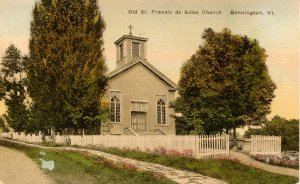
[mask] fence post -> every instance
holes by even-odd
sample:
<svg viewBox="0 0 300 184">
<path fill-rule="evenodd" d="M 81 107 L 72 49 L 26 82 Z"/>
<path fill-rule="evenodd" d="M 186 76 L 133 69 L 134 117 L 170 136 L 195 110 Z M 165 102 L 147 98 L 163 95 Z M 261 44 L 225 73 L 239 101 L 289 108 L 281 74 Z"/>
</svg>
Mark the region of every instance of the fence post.
<svg viewBox="0 0 300 184">
<path fill-rule="evenodd" d="M 199 135 L 195 135 L 194 139 L 195 137 L 195 150 L 194 154 L 197 159 L 199 155 L 199 145 L 200 147 L 199 142 L 200 144 L 199 139 Z"/>
<path fill-rule="evenodd" d="M 226 139 L 226 154 L 229 155 L 229 134 L 227 134 L 225 135 Z"/>
</svg>

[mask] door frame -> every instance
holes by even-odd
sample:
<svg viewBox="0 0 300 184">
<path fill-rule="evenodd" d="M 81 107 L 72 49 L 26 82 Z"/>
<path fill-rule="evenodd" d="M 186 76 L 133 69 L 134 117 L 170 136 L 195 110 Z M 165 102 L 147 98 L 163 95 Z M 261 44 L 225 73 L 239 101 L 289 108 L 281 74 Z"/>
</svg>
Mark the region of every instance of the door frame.
<svg viewBox="0 0 300 184">
<path fill-rule="evenodd" d="M 133 130 L 139 130 L 146 131 L 148 127 L 147 126 L 147 113 L 143 111 L 130 111 L 130 128 Z M 144 125 L 144 129 L 138 129 L 139 122 L 137 122 L 137 129 L 134 129 L 133 127 L 133 123 L 132 125 L 133 121 L 132 123 L 133 117 L 133 113 L 140 114 L 144 114 L 144 118 L 145 116 L 144 121 L 145 121 Z"/>
</svg>

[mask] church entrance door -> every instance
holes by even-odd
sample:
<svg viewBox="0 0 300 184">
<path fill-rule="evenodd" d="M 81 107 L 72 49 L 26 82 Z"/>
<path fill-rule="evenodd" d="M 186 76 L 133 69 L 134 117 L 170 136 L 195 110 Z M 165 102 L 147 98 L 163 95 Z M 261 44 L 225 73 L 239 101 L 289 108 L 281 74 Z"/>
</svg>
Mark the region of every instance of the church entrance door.
<svg viewBox="0 0 300 184">
<path fill-rule="evenodd" d="M 144 112 L 131 112 L 131 128 L 134 130 L 146 130 L 146 113 Z"/>
</svg>

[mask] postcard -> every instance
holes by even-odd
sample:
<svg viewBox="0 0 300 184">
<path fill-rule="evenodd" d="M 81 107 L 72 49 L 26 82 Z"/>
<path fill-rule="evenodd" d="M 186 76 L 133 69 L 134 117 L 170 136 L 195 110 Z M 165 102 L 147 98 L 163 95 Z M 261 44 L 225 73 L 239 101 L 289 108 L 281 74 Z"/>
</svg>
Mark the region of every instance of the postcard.
<svg viewBox="0 0 300 184">
<path fill-rule="evenodd" d="M 180 167 L 169 165 L 171 156 L 203 158 L 216 156 L 217 160 L 236 161 L 243 158 L 238 151 L 230 155 L 229 150 L 233 147 L 249 152 L 251 159 L 262 160 L 267 165 L 273 162 L 272 157 L 254 158 L 258 154 L 264 149 L 273 149 L 267 153 L 290 159 L 299 167 L 299 158 L 291 153 L 287 157 L 284 152 L 297 149 L 283 144 L 287 137 L 263 137 L 243 138 L 242 145 L 236 144 L 236 128 L 240 128 L 237 133 L 241 138 L 250 127 L 236 126 L 237 118 L 231 115 L 227 117 L 229 111 L 219 108 L 207 110 L 206 106 L 215 105 L 218 98 L 212 98 L 214 92 L 204 94 L 208 98 L 213 99 L 211 104 L 200 98 L 203 89 L 198 86 L 211 79 L 197 79 L 194 85 L 184 86 L 181 80 L 187 79 L 186 75 L 194 72 L 192 68 L 187 67 L 191 62 L 205 56 L 203 47 L 208 45 L 209 33 L 229 33 L 259 46 L 267 56 L 265 61 L 267 74 L 276 86 L 270 105 L 270 113 L 265 117 L 270 121 L 274 118 L 282 118 L 290 122 L 299 121 L 299 30 L 299 0 L 289 0 L 284 2 L 280 0 L 186 0 L 143 0 L 100 0 L 96 2 L 92 0 L 74 2 L 63 0 L 0 0 L 0 42 L 1 78 L 6 86 L 0 104 L 0 113 L 3 120 L 3 128 L 0 123 L 0 170 L 8 170 L 7 174 L 0 172 L 0 184 L 7 183 L 16 175 L 13 166 L 24 161 L 25 170 L 17 169 L 20 174 L 29 168 L 31 177 L 46 183 L 56 182 L 93 183 L 105 181 L 123 182 L 122 176 L 131 183 L 141 182 L 182 183 L 191 182 L 203 177 L 202 173 L 181 175 Z M 9 54 L 16 52 L 15 47 L 24 60 L 31 63 L 33 68 L 35 58 L 40 64 L 36 75 L 43 74 L 39 79 L 32 74 L 13 76 L 5 71 L 5 62 L 10 62 Z M 123 162 L 108 154 L 126 155 L 130 158 L 139 159 L 143 157 L 134 158 L 136 154 L 152 153 L 166 155 L 159 164 L 172 168 L 176 174 L 174 178 L 167 169 L 158 169 L 139 161 Z M 54 14 L 62 19 L 68 19 L 73 25 L 74 35 L 58 23 L 49 28 L 49 36 L 46 30 L 46 17 L 60 7 L 73 11 L 74 17 L 67 10 L 69 16 Z M 20 115 L 23 111 L 12 112 L 21 105 L 11 106 L 13 95 L 20 96 L 24 92 L 24 109 L 31 109 L 26 121 L 31 122 L 25 125 L 8 125 L 20 120 L 13 121 L 13 113 Z M 207 182 L 216 183 L 235 182 L 228 178 L 225 172 L 220 171 L 220 177 L 215 178 L 215 173 L 207 173 Z M 47 146 L 58 146 L 75 151 L 79 147 L 83 152 L 77 153 L 60 151 L 38 150 L 36 144 Z M 11 148 L 15 147 L 16 140 L 33 144 L 32 153 L 26 149 L 27 145 L 18 150 L 27 153 L 28 158 Z M 74 39 L 70 45 L 60 45 L 48 38 L 56 31 L 57 37 L 53 40 L 65 39 L 77 35 L 79 40 Z M 24 91 L 13 92 L 13 84 L 23 84 L 20 78 L 28 76 L 29 86 L 23 87 Z M 100 23 L 101 42 L 88 40 Z M 98 54 L 104 58 L 87 59 L 96 65 L 88 66 L 80 56 L 90 56 L 86 53 L 91 53 L 91 58 Z M 186 103 L 187 98 L 178 99 L 186 91 L 190 90 L 188 97 L 195 95 L 194 103 Z M 291 176 L 290 181 L 296 182 L 297 168 L 293 165 L 287 175 Z M 43 57 L 34 52 L 37 47 L 47 49 L 39 51 L 44 55 L 58 53 L 57 56 Z M 29 179 L 21 174 L 12 182 L 21 183 Z M 58 57 L 65 61 L 79 61 L 65 66 L 59 64 Z M 219 127 L 220 120 L 227 118 L 229 126 Z M 61 170 L 78 167 L 70 170 L 70 178 L 64 176 Z M 88 16 L 79 17 L 76 10 L 86 12 L 82 15 L 96 16 L 91 21 Z M 13 156 L 17 159 L 9 163 L 1 163 L 6 158 Z M 103 81 L 91 82 L 96 78 L 95 73 L 103 76 Z M 68 50 L 66 54 L 58 55 L 64 49 L 74 49 L 74 54 Z M 217 84 L 208 83 L 207 89 L 216 88 Z M 97 92 L 93 91 L 97 82 L 102 88 Z M 286 182 L 283 170 L 278 180 Z M 76 32 L 78 27 L 83 26 L 82 36 Z M 101 179 L 95 177 L 94 172 L 102 173 Z M 75 47 L 77 43 L 85 45 L 80 50 Z M 238 181 L 247 180 L 237 173 Z M 106 172 L 94 166 L 108 167 Z M 207 125 L 204 119 L 212 121 L 211 125 Z M 103 62 L 103 69 L 95 61 Z M 67 69 L 59 75 L 54 72 Z M 36 161 L 39 165 L 34 164 L 28 157 Z M 97 102 L 104 106 L 98 109 Z M 148 138 L 158 137 L 164 134 L 165 138 Z M 61 67 L 55 68 L 55 61 Z M 206 69 L 196 69 L 205 73 Z M 90 50 L 85 47 L 88 41 Z M 251 57 L 260 56 L 258 52 Z M 56 154 L 63 155 L 60 160 Z M 36 87 L 41 84 L 40 92 Z M 75 25 L 82 20 L 82 25 Z M 99 53 L 94 50 L 99 46 Z M 271 177 L 270 182 L 277 180 Z M 75 9 L 80 3 L 81 8 Z M 95 104 L 89 103 L 96 99 Z M 97 108 L 94 112 L 90 107 Z M 74 159 L 71 163 L 67 158 Z M 40 130 L 34 130 L 38 125 Z M 138 181 L 139 173 L 142 179 Z M 105 74 L 97 71 L 104 70 Z M 91 167 L 85 166 L 87 162 Z"/>
</svg>

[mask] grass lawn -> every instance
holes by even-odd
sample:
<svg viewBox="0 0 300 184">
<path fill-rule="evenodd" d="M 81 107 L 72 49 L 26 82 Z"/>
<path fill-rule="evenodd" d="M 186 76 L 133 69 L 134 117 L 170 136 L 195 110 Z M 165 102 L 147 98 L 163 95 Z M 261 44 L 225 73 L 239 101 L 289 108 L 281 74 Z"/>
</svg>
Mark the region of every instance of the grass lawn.
<svg viewBox="0 0 300 184">
<path fill-rule="evenodd" d="M 233 184 L 294 184 L 298 182 L 298 178 L 294 177 L 277 174 L 269 172 L 259 169 L 244 165 L 234 161 L 226 160 L 202 159 L 186 158 L 182 158 L 174 156 L 161 155 L 148 153 L 144 153 L 139 151 L 132 151 L 122 150 L 114 148 L 101 148 L 101 151 L 128 158 L 155 163 L 183 170 L 187 170 L 202 174 L 208 176 L 226 181 Z"/>
<path fill-rule="evenodd" d="M 127 169 L 120 167 L 122 166 L 115 165 L 108 163 L 102 158 L 90 156 L 85 156 L 77 152 L 56 150 L 44 149 L 31 147 L 9 142 L 0 140 L 0 145 L 19 150 L 26 153 L 26 155 L 41 165 L 41 161 L 38 159 L 42 158 L 45 160 L 53 160 L 55 163 L 55 168 L 51 171 L 45 169 L 45 174 L 49 175 L 53 180 L 60 184 L 65 184 L 70 183 L 74 184 L 91 183 L 120 184 L 124 183 L 125 184 L 137 183 L 154 184 L 159 183 L 170 184 L 175 182 L 168 179 L 159 177 L 152 175 L 154 173 L 137 171 L 131 168 Z M 45 156 L 40 155 L 40 151 L 46 152 Z"/>
</svg>

